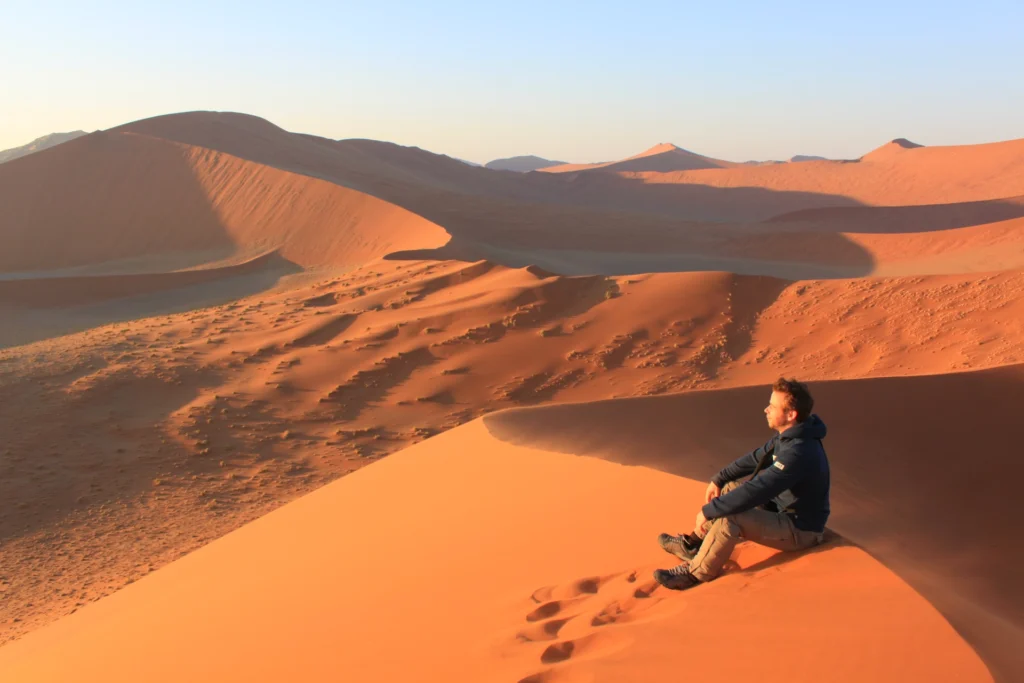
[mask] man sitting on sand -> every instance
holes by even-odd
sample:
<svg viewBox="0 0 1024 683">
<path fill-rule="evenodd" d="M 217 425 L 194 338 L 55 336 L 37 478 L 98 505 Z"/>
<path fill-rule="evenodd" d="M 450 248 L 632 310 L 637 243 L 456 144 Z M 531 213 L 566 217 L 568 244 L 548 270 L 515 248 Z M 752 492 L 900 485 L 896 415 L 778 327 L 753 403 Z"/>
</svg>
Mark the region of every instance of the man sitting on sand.
<svg viewBox="0 0 1024 683">
<path fill-rule="evenodd" d="M 769 404 L 764 410 L 769 427 L 779 432 L 763 446 L 736 460 L 716 474 L 707 488 L 704 507 L 697 514 L 694 533 L 675 536 L 663 533 L 658 537 L 662 548 L 682 559 L 683 563 L 670 569 L 657 569 L 654 578 L 668 589 L 683 590 L 714 579 L 720 574 L 733 549 L 741 538 L 783 551 L 798 551 L 821 543 L 829 513 L 830 468 L 821 440 L 826 435 L 826 426 L 817 415 L 811 414 L 813 399 L 804 383 L 780 378 L 773 386 Z M 753 475 L 745 483 L 739 480 L 747 475 Z"/>
</svg>

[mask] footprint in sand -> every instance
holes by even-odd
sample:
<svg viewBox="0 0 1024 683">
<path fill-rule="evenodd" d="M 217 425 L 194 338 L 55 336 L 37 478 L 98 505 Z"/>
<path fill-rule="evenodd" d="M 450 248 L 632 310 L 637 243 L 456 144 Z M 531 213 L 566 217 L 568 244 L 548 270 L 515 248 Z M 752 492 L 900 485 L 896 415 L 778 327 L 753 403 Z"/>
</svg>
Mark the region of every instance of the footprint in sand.
<svg viewBox="0 0 1024 683">
<path fill-rule="evenodd" d="M 534 673 L 520 679 L 519 683 L 552 683 L 575 680 L 572 670 L 565 667 L 573 661 L 605 656 L 626 646 L 630 640 L 627 631 L 606 628 L 636 621 L 641 614 L 662 600 L 653 596 L 659 585 L 653 581 L 637 585 L 638 570 L 610 575 L 586 577 L 561 586 L 544 586 L 534 591 L 529 598 L 537 606 L 525 615 L 525 620 L 532 625 L 518 631 L 515 637 L 524 648 L 547 643 L 543 650 L 533 652 L 540 664 L 555 667 Z M 558 639 L 569 624 L 573 624 L 568 638 Z"/>
<path fill-rule="evenodd" d="M 565 608 L 586 600 L 585 596 L 563 600 L 555 600 L 544 603 L 526 615 L 527 622 L 535 622 L 551 618 L 561 613 Z"/>
<path fill-rule="evenodd" d="M 571 616 L 558 619 L 549 619 L 529 628 L 521 630 L 516 634 L 517 639 L 522 642 L 539 642 L 555 640 L 558 636 L 559 631 L 574 617 Z"/>
</svg>

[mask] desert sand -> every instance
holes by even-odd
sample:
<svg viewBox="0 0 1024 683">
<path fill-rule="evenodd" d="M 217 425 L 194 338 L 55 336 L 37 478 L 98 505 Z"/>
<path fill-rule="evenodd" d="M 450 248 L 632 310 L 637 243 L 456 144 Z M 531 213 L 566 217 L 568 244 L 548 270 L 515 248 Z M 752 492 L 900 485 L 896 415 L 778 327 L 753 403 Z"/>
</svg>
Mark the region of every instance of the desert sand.
<svg viewBox="0 0 1024 683">
<path fill-rule="evenodd" d="M 6 397 L 0 463 L 0 679 L 36 681 L 205 680 L 353 680 L 652 681 L 723 673 L 754 680 L 919 680 L 1020 681 L 1024 602 L 1013 578 L 1022 560 L 1009 487 L 1024 350 L 1024 149 L 1020 141 L 934 149 L 896 140 L 855 161 L 671 169 L 633 164 L 691 153 L 662 144 L 621 164 L 526 174 L 477 168 L 418 149 L 365 140 L 336 141 L 289 133 L 257 117 L 196 111 L 126 124 L 0 165 L 0 232 L 11 247 L 0 254 L 0 384 Z M 654 586 L 650 571 L 674 563 L 653 541 L 659 532 L 688 530 L 708 476 L 767 437 L 760 411 L 779 374 L 810 381 L 831 434 L 826 441 L 834 472 L 832 540 L 813 553 L 787 557 L 744 543 L 726 577 L 681 595 Z M 782 652 L 799 658 L 798 669 L 765 666 Z"/>
</svg>

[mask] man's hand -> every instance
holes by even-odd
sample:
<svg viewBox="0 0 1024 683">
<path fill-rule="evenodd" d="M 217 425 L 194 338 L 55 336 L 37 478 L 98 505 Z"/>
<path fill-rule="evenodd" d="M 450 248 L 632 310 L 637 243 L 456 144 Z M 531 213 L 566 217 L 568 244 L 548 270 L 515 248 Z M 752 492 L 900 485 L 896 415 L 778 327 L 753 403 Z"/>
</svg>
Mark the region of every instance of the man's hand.
<svg viewBox="0 0 1024 683">
<path fill-rule="evenodd" d="M 705 504 L 709 502 L 713 499 L 718 497 L 721 493 L 721 489 L 716 483 L 712 481 L 708 486 L 706 491 L 705 498 Z"/>
<path fill-rule="evenodd" d="M 707 521 L 702 511 L 703 510 L 699 510 L 696 516 L 694 530 L 700 530 Z"/>
</svg>

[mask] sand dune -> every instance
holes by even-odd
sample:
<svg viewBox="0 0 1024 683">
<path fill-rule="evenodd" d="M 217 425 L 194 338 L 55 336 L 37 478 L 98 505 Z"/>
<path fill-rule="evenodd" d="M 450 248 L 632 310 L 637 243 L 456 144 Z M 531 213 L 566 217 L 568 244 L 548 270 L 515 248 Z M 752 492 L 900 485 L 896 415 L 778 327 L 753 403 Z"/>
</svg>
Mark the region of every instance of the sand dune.
<svg viewBox="0 0 1024 683">
<path fill-rule="evenodd" d="M 1019 365 L 980 372 L 939 376 L 824 382 L 815 384 L 816 408 L 831 427 L 826 442 L 834 473 L 833 514 L 828 525 L 894 570 L 942 612 L 976 650 L 999 680 L 1021 680 L 1024 668 L 1018 649 L 1024 635 L 1024 601 L 1016 585 L 1024 551 L 1020 545 L 1002 542 L 1018 535 L 1016 517 L 1007 507 L 1017 485 L 1000 474 L 1013 467 L 1015 433 L 1005 428 L 1015 422 L 1024 376 L 1024 366 Z M 764 387 L 572 406 L 557 406 L 496 414 L 484 420 L 494 434 L 515 444 L 564 452 L 594 454 L 617 463 L 643 465 L 704 481 L 715 471 L 716 454 L 735 450 L 739 441 L 756 442 L 763 431 L 759 410 L 767 399 Z M 959 415 L 971 415 L 968 429 L 940 429 L 935 425 L 956 423 Z M 877 611 L 863 610 L 866 629 Z M 983 529 L 974 521 L 986 519 Z"/>
<path fill-rule="evenodd" d="M 768 383 L 781 373 L 813 380 L 934 373 L 1020 363 L 1024 358 L 1024 274 L 1018 271 L 991 274 L 789 282 L 777 279 L 720 273 L 561 277 L 534 268 L 510 269 L 490 263 L 378 261 L 349 272 L 202 310 L 118 323 L 67 337 L 0 351 L 0 383 L 19 400 L 0 415 L 0 428 L 10 435 L 4 448 L 0 495 L 9 504 L 0 517 L 0 537 L 7 539 L 0 559 L 9 621 L 0 635 L 7 640 L 79 608 L 293 498 L 412 444 L 500 408 Z M 67 553 L 53 558 L 36 550 L 56 543 Z"/>
<path fill-rule="evenodd" d="M 568 273 L 597 272 L 612 274 L 658 270 L 728 270 L 793 278 L 990 270 L 1019 266 L 1019 257 L 993 261 L 989 249 L 1014 238 L 1005 230 L 996 236 L 949 237 L 950 243 L 903 239 L 895 248 L 837 232 L 875 222 L 873 217 L 842 212 L 833 223 L 829 214 L 794 215 L 801 221 L 776 221 L 765 225 L 702 223 L 624 211 L 562 206 L 512 198 L 520 191 L 537 197 L 541 186 L 508 184 L 505 174 L 488 172 L 425 152 L 371 141 L 332 142 L 290 134 L 254 117 L 181 115 L 143 121 L 116 132 L 98 133 L 16 163 L 6 189 L 11 198 L 4 219 L 17 247 L 5 252 L 3 266 L 10 270 L 35 270 L 176 253 L 194 253 L 198 263 L 209 250 L 279 249 L 283 257 L 304 267 L 352 265 L 395 251 L 439 247 L 452 233 L 468 258 L 492 258 L 517 267 L 531 257 L 509 252 L 528 250 L 545 266 Z M 900 214 L 888 219 L 893 230 L 945 228 L 951 214 L 957 224 L 1015 214 L 1019 201 L 927 209 L 906 220 Z M 336 183 L 354 180 L 366 186 L 392 187 L 391 198 L 418 209 L 428 220 Z M 248 145 L 250 157 L 276 164 L 269 166 L 140 134 L 157 133 L 238 151 Z M 332 183 L 277 169 L 298 166 L 301 173 L 323 173 Z M 822 234 L 794 242 L 788 233 L 797 228 Z M 611 262 L 579 251 L 616 253 Z M 758 201 L 755 213 L 783 207 Z M 906 267 L 883 268 L 895 255 Z M 63 202 L 49 201 L 55 187 Z M 663 263 L 641 257 L 656 252 Z M 642 192 L 627 205 L 647 200 Z M 958 260 L 956 251 L 974 251 Z M 557 195 L 557 184 L 544 191 Z"/>
<path fill-rule="evenodd" d="M 568 173 L 600 169 L 605 171 L 624 172 L 664 172 L 716 168 L 727 168 L 736 164 L 706 157 L 690 152 L 670 143 L 662 143 L 624 160 L 592 164 L 566 164 L 546 167 L 539 170 L 548 173 Z"/>
<path fill-rule="evenodd" d="M 763 166 L 740 166 L 723 171 L 703 170 L 658 174 L 634 174 L 636 180 L 651 184 L 690 184 L 723 188 L 758 187 L 773 191 L 802 192 L 842 196 L 864 205 L 893 206 L 970 202 L 1017 197 L 1024 193 L 1024 139 L 977 145 L 908 148 L 891 142 L 856 161 L 821 161 Z"/>
<path fill-rule="evenodd" d="M 0 227 L 12 245 L 0 254 L 0 270 L 15 271 L 50 269 L 163 253 L 202 252 L 212 249 L 278 249 L 283 257 L 302 266 L 359 264 L 394 250 L 442 246 L 449 237 L 442 228 L 386 202 L 330 183 L 251 163 L 209 150 L 136 135 L 106 132 L 82 137 L 60 146 L 0 166 L 0 190 L 4 207 Z"/>
<path fill-rule="evenodd" d="M 334 141 L 288 133 L 265 121 L 240 115 L 198 112 L 150 119 L 126 125 L 122 130 L 207 147 L 268 165 L 322 178 L 391 201 L 445 228 L 457 241 L 512 248 L 634 251 L 632 244 L 651 244 L 653 249 L 664 250 L 665 234 L 715 233 L 725 223 L 732 230 L 745 230 L 749 224 L 778 217 L 792 230 L 794 220 L 815 231 L 862 233 L 882 231 L 873 225 L 880 220 L 888 233 L 965 227 L 1017 217 L 1018 197 L 1024 195 L 1024 140 L 971 146 L 908 149 L 890 142 L 899 152 L 867 156 L 859 162 L 812 162 L 755 167 L 742 166 L 670 173 L 609 172 L 597 174 L 503 174 L 471 167 L 441 155 L 379 142 L 358 140 Z M 875 214 L 857 213 L 860 205 L 896 206 L 944 203 L 944 206 Z M 634 158 L 640 160 L 690 153 L 660 145 Z M 815 258 L 826 260 L 837 251 L 859 252 L 859 248 L 839 239 Z M 692 241 L 676 249 L 710 258 L 735 255 L 704 251 Z M 781 231 L 784 227 L 774 222 L 758 227 L 762 231 Z M 813 210 L 841 210 L 840 214 L 813 214 Z M 848 275 L 871 274 L 866 270 Z"/>
<path fill-rule="evenodd" d="M 764 681 L 818 681 L 825 666 L 833 681 L 991 681 L 978 656 L 918 593 L 863 551 L 840 543 L 789 563 L 753 548 L 740 553 L 738 568 L 718 582 L 688 594 L 670 594 L 654 585 L 649 573 L 667 559 L 652 540 L 663 527 L 681 524 L 682 511 L 696 506 L 703 484 L 657 472 L 501 443 L 478 421 L 395 455 L 262 518 L 61 621 L 0 649 L 0 672 L 7 680 L 76 681 L 336 680 L 339 674 L 360 681 L 448 681 L 665 680 L 679 673 L 679 643 L 704 654 L 721 650 L 723 637 L 746 644 L 730 655 L 730 672 Z M 686 664 L 687 676 L 721 676 L 720 658 L 696 655 Z M 764 637 L 775 630 L 782 613 L 789 624 L 814 623 L 813 635 Z M 783 667 L 764 664 L 784 657 L 799 663 Z M 853 651 L 870 651 L 871 657 L 852 660 Z M 658 438 L 656 429 L 636 446 Z"/>
</svg>

